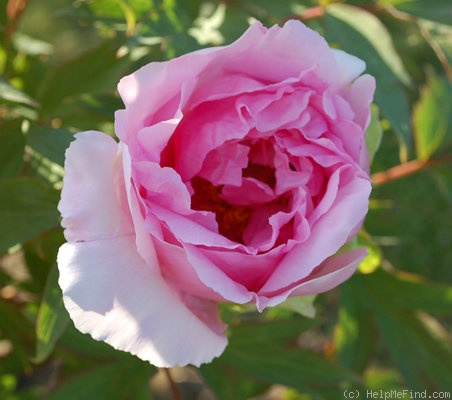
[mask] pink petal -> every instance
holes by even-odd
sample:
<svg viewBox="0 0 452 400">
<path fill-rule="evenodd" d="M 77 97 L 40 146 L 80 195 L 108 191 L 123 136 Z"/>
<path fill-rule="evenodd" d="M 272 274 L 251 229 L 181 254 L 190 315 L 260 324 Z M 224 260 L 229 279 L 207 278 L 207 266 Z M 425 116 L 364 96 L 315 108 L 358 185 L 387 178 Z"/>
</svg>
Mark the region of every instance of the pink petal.
<svg viewBox="0 0 452 400">
<path fill-rule="evenodd" d="M 159 367 L 167 367 L 190 364 L 198 365 L 208 362 L 222 353 L 227 343 L 223 325 L 219 323 L 218 315 L 213 316 L 211 303 L 207 301 L 195 303 L 192 298 L 188 303 L 177 291 L 170 288 L 160 275 L 154 272 L 155 268 L 150 268 L 136 252 L 134 240 L 130 235 L 115 238 L 89 242 L 64 244 L 60 249 L 58 256 L 60 275 L 59 283 L 63 291 L 65 305 L 76 327 L 82 332 L 91 334 L 94 339 L 104 341 L 117 349 L 127 351 Z"/>
<path fill-rule="evenodd" d="M 289 289 L 284 290 L 278 294 L 266 293 L 261 291 L 256 298 L 257 306 L 261 312 L 266 306 L 275 306 L 285 301 L 288 297 L 303 296 L 322 293 L 332 289 L 350 278 L 360 263 L 367 253 L 366 248 L 360 248 L 350 252 L 333 256 L 329 258 L 320 266 L 315 269 L 313 273 L 299 282 L 291 285 Z"/>
<path fill-rule="evenodd" d="M 66 151 L 65 174 L 62 193 L 58 208 L 62 216 L 62 225 L 65 229 L 65 236 L 68 241 L 80 241 L 93 240 L 107 237 L 133 233 L 133 228 L 130 222 L 130 215 L 124 188 L 121 160 L 116 142 L 109 136 L 99 132 L 89 131 L 75 135 L 75 140 Z"/>
<path fill-rule="evenodd" d="M 329 211 L 323 214 L 311 227 L 310 237 L 304 242 L 295 247 L 289 252 L 262 289 L 265 292 L 275 291 L 282 287 L 286 287 L 295 281 L 302 279 L 309 275 L 313 269 L 334 253 L 349 239 L 350 233 L 356 230 L 357 225 L 361 223 L 367 213 L 369 196 L 371 189 L 370 180 L 364 177 L 356 176 L 352 181 L 343 184 L 338 182 L 340 189 L 337 193 L 334 201 L 327 199 Z"/>
</svg>

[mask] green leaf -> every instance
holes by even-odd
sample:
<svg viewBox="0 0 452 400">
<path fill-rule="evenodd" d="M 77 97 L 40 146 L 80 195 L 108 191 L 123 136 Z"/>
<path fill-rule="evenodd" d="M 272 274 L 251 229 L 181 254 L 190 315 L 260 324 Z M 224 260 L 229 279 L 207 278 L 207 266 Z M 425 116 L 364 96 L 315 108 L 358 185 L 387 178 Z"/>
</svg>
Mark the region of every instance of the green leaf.
<svg viewBox="0 0 452 400">
<path fill-rule="evenodd" d="M 5 123 L 0 122 L 0 166 L 1 164 L 0 173 L 0 178 L 12 177 L 18 174 L 22 165 L 25 145 L 25 138 L 21 131 L 19 121 L 9 121 Z"/>
<path fill-rule="evenodd" d="M 37 344 L 35 361 L 39 363 L 45 360 L 53 350 L 55 344 L 66 328 L 69 321 L 69 316 L 64 306 L 61 290 L 58 285 L 58 269 L 56 264 L 54 264 L 48 276 L 47 282 L 42 300 L 40 306 L 36 327 Z"/>
<path fill-rule="evenodd" d="M 420 98 L 414 109 L 413 116 L 413 123 L 416 147 L 417 156 L 420 160 L 424 161 L 428 160 L 441 145 L 448 131 L 452 131 L 452 127 L 449 125 L 450 115 L 452 112 L 452 86 L 444 79 L 442 79 L 429 69 L 427 76 L 427 83 L 422 89 Z"/>
<path fill-rule="evenodd" d="M 310 295 L 308 296 L 300 296 L 288 298 L 288 299 L 278 306 L 280 308 L 290 310 L 295 312 L 305 317 L 314 318 L 316 313 L 316 310 L 313 304 L 317 295 Z"/>
<path fill-rule="evenodd" d="M 399 278 L 379 269 L 373 274 L 356 276 L 362 288 L 367 288 L 365 302 L 373 312 L 378 329 L 383 335 L 385 342 L 394 362 L 398 367 L 409 387 L 416 390 L 421 390 L 432 386 L 438 389 L 446 389 L 452 380 L 452 372 L 448 366 L 452 365 L 452 349 L 441 326 L 424 312 L 432 310 L 447 310 L 451 313 L 452 288 L 429 285 L 418 282 L 412 282 Z"/>
<path fill-rule="evenodd" d="M 410 388 L 417 390 L 422 390 L 433 385 L 437 390 L 448 390 L 452 381 L 452 371 L 450 367 L 452 363 L 452 354 L 451 347 L 429 330 L 423 320 L 412 313 L 397 309 L 387 299 L 373 304 L 378 325 L 383 335 L 394 362 L 398 367 Z"/>
<path fill-rule="evenodd" d="M 28 145 L 34 150 L 51 161 L 61 166 L 64 166 L 65 152 L 73 138 L 73 134 L 68 129 L 62 128 L 53 128 L 36 125 L 32 125 L 27 133 L 26 140 Z"/>
<path fill-rule="evenodd" d="M 403 274 L 396 275 L 388 273 L 379 268 L 374 274 L 364 275 L 360 277 L 368 288 L 382 297 L 389 299 L 392 307 L 402 310 L 408 310 L 415 311 L 420 310 L 435 314 L 452 314 L 452 286 L 444 284 L 423 281 L 421 277 L 413 275 Z"/>
<path fill-rule="evenodd" d="M 22 243 L 43 231 L 55 226 L 59 224 L 59 215 L 56 208 L 59 198 L 59 193 L 55 190 L 47 185 L 43 184 L 40 180 L 32 178 L 15 178 L 6 180 L 0 181 L 0 253 L 5 252 L 12 246 L 18 243 Z"/>
<path fill-rule="evenodd" d="M 375 77 L 377 82 L 375 100 L 383 114 L 389 121 L 400 140 L 403 153 L 411 147 L 410 111 L 408 97 L 405 91 L 405 85 L 410 84 L 410 78 L 392 42 L 391 36 L 384 26 L 375 16 L 364 10 L 344 4 L 332 4 L 327 7 L 325 20 L 326 24 L 326 38 L 331 43 L 338 43 L 342 49 L 364 60 L 367 66 L 366 71 Z"/>
<path fill-rule="evenodd" d="M 341 285 L 340 290 L 341 295 L 340 299 L 339 320 L 335 330 L 334 341 L 338 359 L 342 365 L 357 372 L 362 372 L 368 364 L 374 348 L 375 332 L 374 322 L 369 316 L 369 308 L 367 304 L 367 294 L 363 288 L 362 282 L 359 276 L 355 275 L 348 281 Z"/>
<path fill-rule="evenodd" d="M 412 14 L 418 17 L 448 24 L 452 24 L 452 9 L 450 0 L 382 0 L 382 4 L 392 4 L 400 11 Z"/>
<path fill-rule="evenodd" d="M 56 390 L 46 397 L 47 400 L 76 400 L 85 399 L 108 400 L 122 400 L 126 399 L 143 400 L 147 400 L 150 398 L 149 385 L 149 380 L 155 370 L 150 364 L 134 358 L 130 357 L 124 361 L 122 360 L 114 363 L 98 367 L 76 376 L 59 386 Z"/>
<path fill-rule="evenodd" d="M 5 338 L 11 342 L 12 346 L 12 352 L 7 356 L 14 359 L 15 364 L 18 364 L 24 367 L 28 367 L 30 364 L 30 352 L 26 345 L 33 342 L 32 334 L 33 330 L 33 327 L 31 323 L 24 315 L 21 309 L 16 304 L 0 298 L 0 336 L 3 340 Z M 2 363 L 0 363 L 0 376 L 8 364 L 5 359 L 2 359 Z"/>
<path fill-rule="evenodd" d="M 339 386 L 345 382 L 358 382 L 357 377 L 352 373 L 336 365 L 330 363 L 320 356 L 308 350 L 297 347 L 295 339 L 301 332 L 314 324 L 313 320 L 309 320 L 298 318 L 292 318 L 287 320 L 278 320 L 262 323 L 244 324 L 232 327 L 229 345 L 221 358 L 214 361 L 218 365 L 228 365 L 243 371 L 263 382 L 275 384 L 287 385 L 301 392 L 310 393 L 318 393 L 324 391 L 332 391 L 338 396 Z"/>
<path fill-rule="evenodd" d="M 39 94 L 39 98 L 42 107 L 41 114 L 46 115 L 57 112 L 61 105 L 83 94 L 91 94 L 102 93 L 106 91 L 115 89 L 118 82 L 124 74 L 129 62 L 127 57 L 118 58 L 116 54 L 117 50 L 113 43 L 106 42 L 101 45 L 64 64 L 57 68 L 50 69 L 46 78 L 43 82 Z"/>
<path fill-rule="evenodd" d="M 2 78 L 0 78 L 0 99 L 9 101 L 15 103 L 25 104 L 34 107 L 38 107 L 39 105 L 35 100 L 23 92 L 19 90 L 12 86 L 12 85 Z"/>
<path fill-rule="evenodd" d="M 371 120 L 369 125 L 366 131 L 366 141 L 367 149 L 369 156 L 369 162 L 371 166 L 374 157 L 376 153 L 380 146 L 383 134 L 383 130 L 381 126 L 379 112 L 379 108 L 375 104 L 371 104 Z"/>
</svg>

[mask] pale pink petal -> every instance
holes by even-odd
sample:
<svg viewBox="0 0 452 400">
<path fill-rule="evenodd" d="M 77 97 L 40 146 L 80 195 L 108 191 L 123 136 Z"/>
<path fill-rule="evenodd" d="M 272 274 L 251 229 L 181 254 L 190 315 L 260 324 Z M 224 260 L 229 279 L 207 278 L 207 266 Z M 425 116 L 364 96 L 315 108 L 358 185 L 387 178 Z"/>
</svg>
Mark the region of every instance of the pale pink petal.
<svg viewBox="0 0 452 400">
<path fill-rule="evenodd" d="M 364 61 L 339 49 L 332 49 L 332 54 L 333 53 L 337 63 L 337 68 L 335 71 L 335 78 L 332 82 L 335 88 L 344 88 L 351 84 L 365 69 L 366 65 Z"/>
<path fill-rule="evenodd" d="M 129 234 L 133 232 L 125 194 L 121 159 L 116 142 L 109 136 L 99 132 L 89 131 L 75 135 L 75 140 L 66 151 L 65 172 L 61 197 L 58 208 L 62 216 L 62 225 L 65 229 L 65 236 L 68 241 L 84 241 L 125 234 Z"/>
<path fill-rule="evenodd" d="M 193 53 L 165 62 L 154 62 L 146 65 L 135 72 L 121 79 L 118 85 L 118 90 L 127 109 L 117 113 L 116 118 L 120 117 L 121 123 L 117 126 L 116 133 L 119 138 L 127 143 L 129 137 L 137 132 L 143 127 L 174 118 L 178 115 L 181 90 L 184 82 L 197 75 L 207 66 L 211 56 L 204 56 L 200 54 Z"/>
<path fill-rule="evenodd" d="M 210 361 L 221 354 L 227 343 L 223 326 L 219 324 L 217 316 L 213 317 L 210 301 L 186 304 L 178 292 L 170 288 L 160 275 L 154 272 L 154 268 L 150 268 L 136 252 L 133 237 L 126 236 L 90 242 L 63 244 L 58 255 L 58 262 L 60 273 L 59 283 L 63 291 L 64 302 L 75 325 L 81 332 L 90 334 L 94 339 L 104 341 L 117 349 L 129 352 L 159 367 L 169 367 L 190 364 L 198 365 Z"/>
<path fill-rule="evenodd" d="M 370 121 L 370 105 L 372 102 L 376 84 L 374 77 L 366 74 L 355 80 L 349 89 L 344 95 L 344 98 L 349 102 L 356 115 L 355 120 L 365 131 Z"/>
</svg>

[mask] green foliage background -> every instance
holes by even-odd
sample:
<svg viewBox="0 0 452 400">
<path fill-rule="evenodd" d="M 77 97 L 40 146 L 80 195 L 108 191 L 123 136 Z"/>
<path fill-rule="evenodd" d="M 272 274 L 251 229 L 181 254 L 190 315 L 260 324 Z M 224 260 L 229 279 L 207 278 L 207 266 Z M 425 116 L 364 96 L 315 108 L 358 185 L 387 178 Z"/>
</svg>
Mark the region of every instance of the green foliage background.
<svg viewBox="0 0 452 400">
<path fill-rule="evenodd" d="M 113 112 L 122 106 L 115 89 L 119 79 L 147 62 L 166 59 L 206 46 L 226 44 L 240 36 L 254 17 L 268 26 L 296 17 L 325 36 L 331 45 L 343 49 L 367 61 L 367 71 L 377 78 L 374 118 L 368 133 L 369 148 L 376 152 L 372 168 L 374 187 L 369 215 L 358 242 L 367 246 L 370 254 L 354 277 L 340 287 L 315 299 L 316 316 L 310 319 L 310 298 L 258 314 L 247 308 L 223 307 L 224 318 L 230 323 L 230 344 L 223 356 L 195 371 L 199 391 L 207 386 L 213 399 L 340 399 L 348 389 L 364 398 L 367 390 L 452 391 L 451 327 L 452 323 L 452 7 L 450 0 L 356 0 L 352 1 L 270 0 L 189 1 L 177 0 L 8 0 L 0 10 L 0 399 L 162 399 L 154 384 L 160 372 L 148 364 L 79 333 L 68 319 L 57 284 L 56 251 L 64 241 L 56 208 L 63 174 L 64 152 L 75 132 L 94 128 L 113 134 Z M 192 392 L 182 391 L 182 398 L 198 398 Z M 182 371 L 169 371 L 180 377 Z"/>
</svg>

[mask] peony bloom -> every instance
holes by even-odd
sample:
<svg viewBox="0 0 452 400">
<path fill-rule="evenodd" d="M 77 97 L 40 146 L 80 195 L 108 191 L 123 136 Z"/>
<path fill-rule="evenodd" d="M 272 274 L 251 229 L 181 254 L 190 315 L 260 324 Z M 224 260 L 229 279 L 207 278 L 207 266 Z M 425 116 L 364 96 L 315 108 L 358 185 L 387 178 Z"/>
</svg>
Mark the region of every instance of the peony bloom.
<svg viewBox="0 0 452 400">
<path fill-rule="evenodd" d="M 366 253 L 363 248 L 334 254 L 357 233 L 367 212 L 371 187 L 364 136 L 370 117 L 369 109 L 375 86 L 374 79 L 368 75 L 360 76 L 365 67 L 364 62 L 339 50 L 332 50 L 318 34 L 297 21 L 289 21 L 282 27 L 265 28 L 256 22 L 235 42 L 228 46 L 205 49 L 165 62 L 150 63 L 120 81 L 118 88 L 126 107 L 115 114 L 115 128 L 119 143 L 105 134 L 92 131 L 77 134 L 66 154 L 66 174 L 59 208 L 67 241 L 59 251 L 58 262 L 65 305 L 79 330 L 161 367 L 209 362 L 222 353 L 227 343 L 225 328 L 218 315 L 217 302 L 254 303 L 258 310 L 277 305 L 292 296 L 315 294 L 331 289 L 350 277 Z"/>
</svg>

